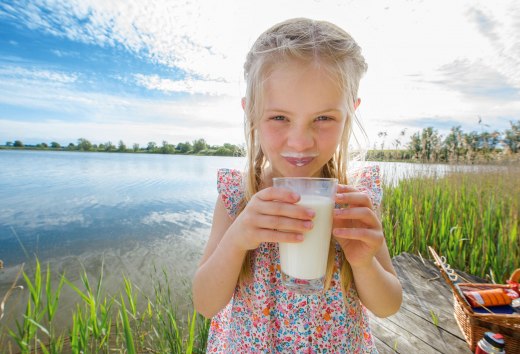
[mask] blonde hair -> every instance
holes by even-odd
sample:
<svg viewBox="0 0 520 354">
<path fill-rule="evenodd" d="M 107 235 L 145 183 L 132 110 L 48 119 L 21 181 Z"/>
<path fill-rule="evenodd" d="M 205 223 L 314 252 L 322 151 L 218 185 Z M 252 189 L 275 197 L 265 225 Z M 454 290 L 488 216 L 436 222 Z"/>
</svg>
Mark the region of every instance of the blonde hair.
<svg viewBox="0 0 520 354">
<path fill-rule="evenodd" d="M 367 69 L 367 65 L 361 53 L 361 49 L 350 35 L 332 23 L 301 18 L 296 18 L 285 21 L 275 25 L 260 35 L 248 53 L 244 67 L 244 73 L 246 84 L 245 109 L 245 131 L 247 147 L 247 157 L 246 178 L 244 182 L 244 196 L 240 210 L 242 210 L 254 194 L 258 192 L 261 186 L 262 171 L 267 161 L 260 146 L 256 126 L 263 113 L 263 84 L 273 67 L 282 63 L 297 61 L 317 65 L 324 69 L 337 80 L 339 89 L 343 92 L 347 108 L 347 117 L 340 143 L 334 155 L 323 168 L 321 176 L 338 178 L 339 183 L 347 184 L 348 146 L 352 131 L 352 122 L 355 117 L 355 106 L 360 80 Z M 352 280 L 351 268 L 341 252 L 341 280 L 345 296 Z M 326 279 L 326 288 L 329 288 L 334 270 L 336 242 L 332 240 L 328 260 Z M 249 251 L 243 265 L 240 277 L 241 282 L 251 279 L 251 251 Z"/>
</svg>

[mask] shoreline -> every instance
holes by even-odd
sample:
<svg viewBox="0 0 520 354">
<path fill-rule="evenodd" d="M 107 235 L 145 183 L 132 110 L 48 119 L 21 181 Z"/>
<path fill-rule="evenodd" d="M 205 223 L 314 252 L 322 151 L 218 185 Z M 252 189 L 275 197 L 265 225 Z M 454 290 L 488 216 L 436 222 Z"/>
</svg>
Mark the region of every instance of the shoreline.
<svg viewBox="0 0 520 354">
<path fill-rule="evenodd" d="M 499 153 L 495 153 L 496 156 L 478 156 L 473 160 L 467 161 L 463 159 L 459 161 L 429 160 L 424 160 L 413 158 L 385 158 L 381 159 L 377 158 L 370 158 L 370 154 L 375 155 L 382 153 L 380 150 L 368 150 L 367 155 L 366 162 L 375 163 L 403 163 L 433 165 L 435 164 L 457 166 L 494 165 L 507 165 L 520 164 L 520 152 L 507 155 Z M 88 153 L 130 154 L 153 155 L 163 155 L 221 157 L 245 158 L 245 154 L 219 154 L 217 150 L 203 151 L 195 153 L 193 152 L 182 152 L 176 151 L 172 152 L 148 151 L 145 148 L 138 151 L 128 150 L 123 151 L 115 150 L 87 150 L 69 149 L 64 147 L 60 148 L 42 148 L 34 146 L 14 147 L 0 145 L 0 151 L 27 151 L 50 152 L 65 152 Z M 391 155 L 396 153 L 406 153 L 408 150 L 384 150 L 383 155 L 387 153 Z"/>
</svg>

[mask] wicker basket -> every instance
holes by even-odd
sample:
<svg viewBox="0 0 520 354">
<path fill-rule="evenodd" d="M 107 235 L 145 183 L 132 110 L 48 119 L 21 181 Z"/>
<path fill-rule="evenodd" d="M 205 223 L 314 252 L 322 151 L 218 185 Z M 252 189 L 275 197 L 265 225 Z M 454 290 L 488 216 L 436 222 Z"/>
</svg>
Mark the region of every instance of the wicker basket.
<svg viewBox="0 0 520 354">
<path fill-rule="evenodd" d="M 503 335 L 506 344 L 505 349 L 506 353 L 520 353 L 520 314 L 511 314 L 475 313 L 463 295 L 461 291 L 476 290 L 483 290 L 497 288 L 506 288 L 506 285 L 502 285 L 482 283 L 454 283 L 446 273 L 446 270 L 436 258 L 436 262 L 441 274 L 453 292 L 454 315 L 457 323 L 466 340 L 471 350 L 475 351 L 477 343 L 484 335 L 484 333 L 489 331 Z M 434 257 L 439 258 L 435 253 Z M 433 255 L 435 251 L 431 250 Z"/>
<path fill-rule="evenodd" d="M 506 344 L 506 353 L 520 353 L 520 315 L 516 314 L 498 314 L 488 313 L 490 314 L 475 313 L 472 308 L 467 302 L 460 291 L 493 289 L 494 288 L 501 287 L 494 284 L 470 283 L 461 283 L 454 285 L 448 277 L 448 283 L 453 290 L 454 312 L 456 321 L 472 351 L 476 349 L 477 342 L 483 337 L 485 332 L 489 331 L 502 334 Z"/>
</svg>

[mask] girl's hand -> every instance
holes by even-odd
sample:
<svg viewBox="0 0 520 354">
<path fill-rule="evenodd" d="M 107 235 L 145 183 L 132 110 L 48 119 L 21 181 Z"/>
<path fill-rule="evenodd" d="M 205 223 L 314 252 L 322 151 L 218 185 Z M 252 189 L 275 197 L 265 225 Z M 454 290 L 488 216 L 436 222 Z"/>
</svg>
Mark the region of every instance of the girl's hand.
<svg viewBox="0 0 520 354">
<path fill-rule="evenodd" d="M 385 241 L 381 222 L 374 211 L 372 203 L 368 195 L 351 186 L 343 185 L 338 185 L 336 199 L 336 203 L 345 206 L 340 209 L 334 209 L 333 235 L 340 245 L 344 253 L 347 260 L 352 267 L 363 267 L 372 264 L 373 259 Z"/>
<path fill-rule="evenodd" d="M 281 188 L 270 187 L 260 191 L 254 195 L 245 208 L 239 215 L 228 230 L 233 232 L 236 236 L 235 239 L 239 248 L 245 250 L 256 249 L 263 242 L 289 242 L 293 243 L 303 241 L 303 233 L 313 228 L 312 219 L 316 213 L 311 209 L 308 209 L 302 206 L 294 204 L 298 202 L 300 198 L 299 194 L 294 193 L 287 189 Z"/>
</svg>

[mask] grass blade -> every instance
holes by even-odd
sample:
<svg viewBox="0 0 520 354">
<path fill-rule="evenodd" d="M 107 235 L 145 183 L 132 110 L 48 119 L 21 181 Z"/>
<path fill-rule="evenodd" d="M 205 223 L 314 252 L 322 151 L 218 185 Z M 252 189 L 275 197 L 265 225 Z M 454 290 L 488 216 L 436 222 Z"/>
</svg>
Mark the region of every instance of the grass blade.
<svg viewBox="0 0 520 354">
<path fill-rule="evenodd" d="M 129 354 L 135 354 L 136 352 L 131 328 L 128 317 L 127 312 L 126 306 L 122 294 L 121 296 L 121 307 L 120 314 L 122 321 L 125 338 L 126 348 Z"/>
</svg>

